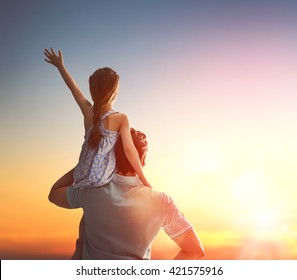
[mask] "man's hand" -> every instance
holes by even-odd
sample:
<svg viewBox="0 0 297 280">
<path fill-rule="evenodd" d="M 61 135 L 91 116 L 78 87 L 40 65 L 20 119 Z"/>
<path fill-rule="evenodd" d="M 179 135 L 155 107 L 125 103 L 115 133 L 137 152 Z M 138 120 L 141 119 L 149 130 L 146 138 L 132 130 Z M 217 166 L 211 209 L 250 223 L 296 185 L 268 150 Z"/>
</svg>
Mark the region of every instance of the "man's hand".
<svg viewBox="0 0 297 280">
<path fill-rule="evenodd" d="M 44 54 L 47 58 L 43 59 L 47 62 L 57 67 L 58 68 L 64 65 L 63 58 L 62 54 L 60 50 L 58 50 L 58 56 L 56 53 L 53 49 L 52 47 L 49 52 L 48 48 L 47 50 L 46 48 Z"/>
<path fill-rule="evenodd" d="M 192 229 L 172 240 L 176 241 L 174 242 L 181 248 L 180 252 L 176 255 L 174 259 L 177 260 L 195 260 L 203 257 L 205 254 L 204 250 L 201 243 L 194 230 Z"/>
</svg>

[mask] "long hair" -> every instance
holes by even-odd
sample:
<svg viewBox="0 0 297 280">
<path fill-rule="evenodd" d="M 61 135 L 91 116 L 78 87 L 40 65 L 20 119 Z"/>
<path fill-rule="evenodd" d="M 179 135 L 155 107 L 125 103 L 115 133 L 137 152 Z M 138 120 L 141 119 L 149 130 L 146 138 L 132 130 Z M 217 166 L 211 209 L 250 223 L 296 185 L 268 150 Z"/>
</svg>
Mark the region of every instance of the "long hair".
<svg viewBox="0 0 297 280">
<path fill-rule="evenodd" d="M 103 107 L 107 105 L 114 100 L 117 94 L 119 80 L 119 76 L 115 71 L 108 67 L 104 67 L 97 70 L 89 77 L 89 86 L 91 95 L 94 102 L 93 107 L 93 127 L 88 142 L 89 146 L 93 148 L 97 148 L 101 139 L 105 136 L 100 132 L 99 125 L 102 115 Z"/>
</svg>

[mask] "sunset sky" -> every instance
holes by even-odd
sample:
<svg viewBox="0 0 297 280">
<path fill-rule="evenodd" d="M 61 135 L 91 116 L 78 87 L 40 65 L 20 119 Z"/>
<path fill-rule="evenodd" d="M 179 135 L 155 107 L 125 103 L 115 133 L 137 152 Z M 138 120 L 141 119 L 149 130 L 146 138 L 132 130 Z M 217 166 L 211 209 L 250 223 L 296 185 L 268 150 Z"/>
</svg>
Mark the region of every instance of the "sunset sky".
<svg viewBox="0 0 297 280">
<path fill-rule="evenodd" d="M 83 121 L 79 109 L 55 68 L 44 61 L 43 49 L 51 47 L 62 50 L 66 66 L 89 99 L 88 77 L 95 69 L 105 66 L 113 67 L 120 75 L 120 90 L 115 109 L 128 115 L 132 126 L 146 133 L 149 144 L 145 172 L 154 188 L 170 194 L 184 214 L 193 224 L 206 250 L 206 259 L 297 259 L 297 109 L 297 1 L 175 1 L 69 1 L 5 0 L 0 3 L 0 113 L 1 136 L 0 157 L 1 182 L 0 259 L 68 259 L 73 250 L 82 211 L 59 208 L 48 202 L 47 197 L 52 184 L 62 175 L 76 165 L 83 140 Z M 153 245 L 153 258 L 171 258 L 177 249 L 173 243 L 162 231 Z"/>
</svg>

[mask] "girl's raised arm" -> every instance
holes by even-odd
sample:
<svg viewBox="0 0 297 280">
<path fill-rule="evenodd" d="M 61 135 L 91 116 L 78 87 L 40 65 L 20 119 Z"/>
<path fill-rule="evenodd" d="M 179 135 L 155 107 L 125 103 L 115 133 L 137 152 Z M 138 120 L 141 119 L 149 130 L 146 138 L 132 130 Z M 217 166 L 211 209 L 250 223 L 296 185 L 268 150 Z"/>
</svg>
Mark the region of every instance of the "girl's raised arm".
<svg viewBox="0 0 297 280">
<path fill-rule="evenodd" d="M 93 114 L 92 107 L 91 103 L 85 98 L 82 92 L 66 68 L 63 61 L 63 57 L 61 52 L 62 51 L 58 50 L 58 54 L 51 48 L 50 50 L 46 49 L 45 50 L 44 54 L 46 57 L 44 60 L 49 63 L 55 66 L 56 66 L 60 73 L 66 84 L 70 90 L 75 100 L 79 106 L 85 118 L 90 118 L 90 114 Z"/>
</svg>

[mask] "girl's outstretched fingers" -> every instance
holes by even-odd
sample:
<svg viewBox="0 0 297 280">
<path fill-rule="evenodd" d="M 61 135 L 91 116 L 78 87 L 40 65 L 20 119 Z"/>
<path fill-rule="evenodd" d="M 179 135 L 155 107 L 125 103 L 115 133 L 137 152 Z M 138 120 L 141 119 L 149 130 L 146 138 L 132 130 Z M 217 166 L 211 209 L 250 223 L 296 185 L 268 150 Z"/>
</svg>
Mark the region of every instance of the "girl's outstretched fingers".
<svg viewBox="0 0 297 280">
<path fill-rule="evenodd" d="M 57 67 L 61 66 L 63 64 L 63 60 L 62 53 L 59 49 L 58 52 L 58 56 L 52 47 L 51 49 L 50 47 L 50 51 L 47 49 L 45 49 L 44 54 L 47 57 L 44 60 L 49 63 L 52 64 Z"/>
</svg>

